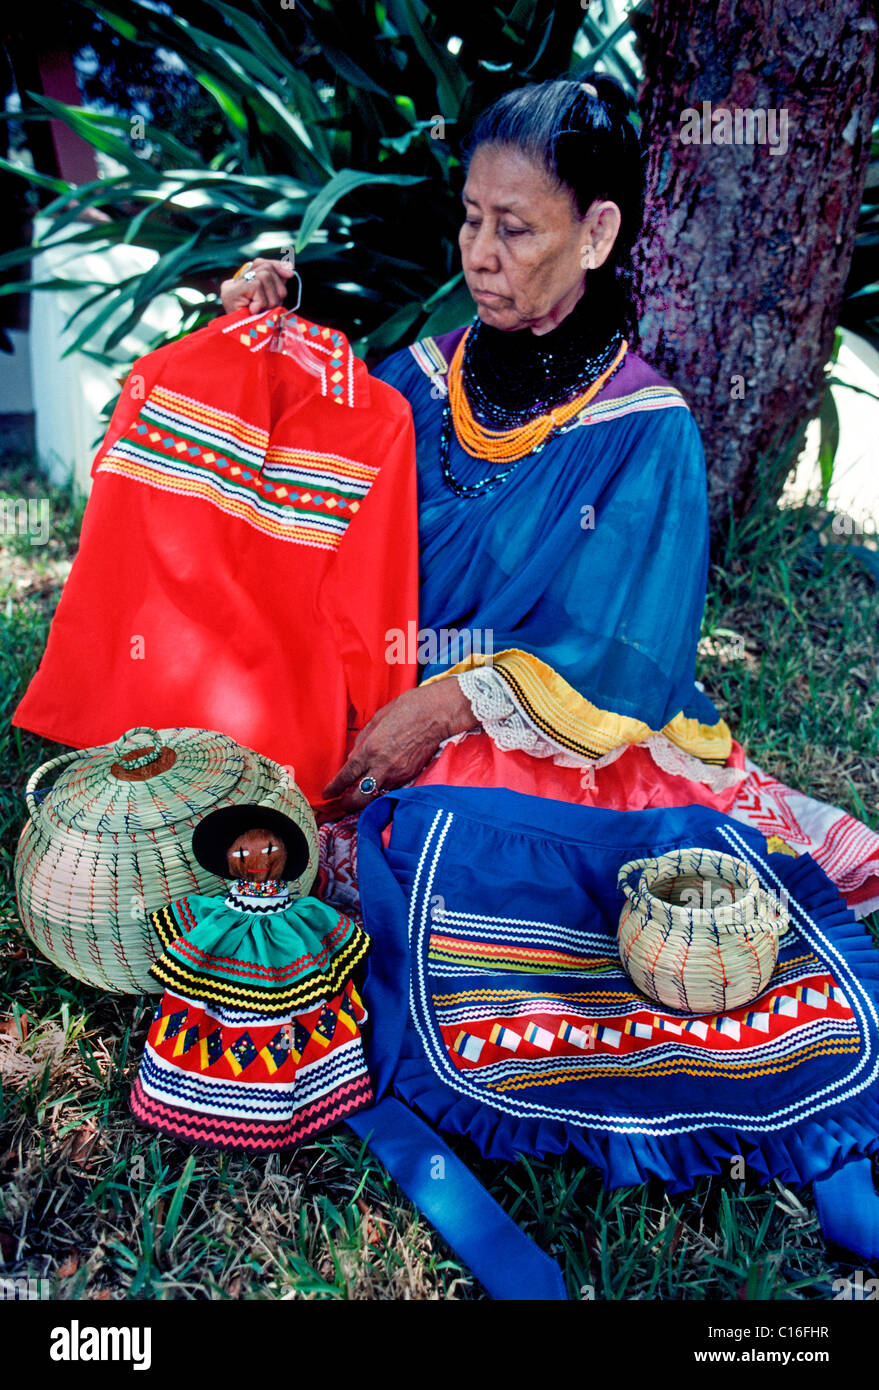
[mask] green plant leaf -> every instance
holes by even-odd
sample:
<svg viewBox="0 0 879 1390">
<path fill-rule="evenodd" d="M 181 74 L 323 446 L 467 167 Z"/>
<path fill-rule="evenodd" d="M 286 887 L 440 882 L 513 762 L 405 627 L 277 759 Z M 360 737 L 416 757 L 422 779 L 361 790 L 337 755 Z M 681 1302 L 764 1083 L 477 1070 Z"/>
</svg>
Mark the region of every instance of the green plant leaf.
<svg viewBox="0 0 879 1390">
<path fill-rule="evenodd" d="M 437 97 L 441 114 L 447 119 L 455 119 L 467 89 L 466 77 L 456 57 L 451 54 L 443 42 L 435 42 L 431 35 L 431 27 L 428 22 L 429 8 L 418 0 L 387 0 L 388 12 L 399 29 L 410 37 L 419 55 L 435 78 Z"/>
<path fill-rule="evenodd" d="M 309 204 L 303 216 L 295 244 L 297 252 L 304 248 L 338 201 L 356 188 L 368 185 L 390 184 L 400 186 L 410 186 L 424 181 L 420 176 L 398 175 L 378 175 L 346 169 L 337 172 Z"/>
<path fill-rule="evenodd" d="M 199 72 L 195 74 L 197 80 L 214 98 L 221 109 L 235 129 L 241 132 L 246 132 L 248 128 L 248 121 L 243 106 L 233 98 L 229 91 L 219 82 L 205 72 Z"/>
<path fill-rule="evenodd" d="M 820 433 L 818 457 L 821 475 L 821 489 L 822 503 L 826 505 L 829 492 L 833 477 L 834 466 L 839 444 L 840 428 L 839 416 L 833 394 L 829 387 L 825 386 L 819 417 Z"/>
<path fill-rule="evenodd" d="M 132 149 L 130 143 L 122 139 L 106 128 L 101 114 L 70 106 L 40 94 L 28 92 L 29 98 L 45 108 L 57 119 L 61 120 L 96 149 L 137 173 L 147 181 L 158 177 L 158 173 L 148 161 L 141 158 Z"/>
<path fill-rule="evenodd" d="M 48 189 L 58 193 L 70 193 L 75 187 L 62 179 L 45 175 L 17 164 L 4 158 L 0 158 L 0 170 L 22 177 L 36 186 Z"/>
</svg>

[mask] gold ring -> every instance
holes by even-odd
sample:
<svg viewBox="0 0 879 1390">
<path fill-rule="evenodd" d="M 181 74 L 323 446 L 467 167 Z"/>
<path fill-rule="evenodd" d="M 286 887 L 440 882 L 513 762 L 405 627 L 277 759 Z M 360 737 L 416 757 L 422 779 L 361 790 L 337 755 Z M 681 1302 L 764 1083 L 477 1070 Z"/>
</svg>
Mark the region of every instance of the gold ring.
<svg viewBox="0 0 879 1390">
<path fill-rule="evenodd" d="M 232 278 L 236 280 L 242 277 L 244 273 L 250 270 L 253 264 L 253 260 L 248 260 L 240 266 Z"/>
</svg>

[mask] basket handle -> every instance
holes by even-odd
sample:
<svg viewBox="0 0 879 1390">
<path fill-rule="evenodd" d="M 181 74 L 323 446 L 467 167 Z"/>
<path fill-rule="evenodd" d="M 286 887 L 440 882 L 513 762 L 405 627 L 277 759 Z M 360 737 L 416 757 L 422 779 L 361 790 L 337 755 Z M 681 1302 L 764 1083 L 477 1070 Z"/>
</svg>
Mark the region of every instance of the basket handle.
<svg viewBox="0 0 879 1390">
<path fill-rule="evenodd" d="M 792 923 L 791 916 L 783 904 L 772 891 L 764 890 L 761 885 L 761 904 L 767 915 L 775 919 L 778 927 L 778 935 L 780 939 L 791 927 Z"/>
<path fill-rule="evenodd" d="M 134 770 L 148 765 L 156 760 L 160 756 L 163 745 L 159 734 L 156 730 L 146 726 L 135 726 L 122 735 L 113 745 L 113 751 L 117 756 L 117 760 L 121 761 L 126 743 L 138 736 L 138 742 L 142 745 L 144 741 L 141 735 L 146 735 L 152 747 L 136 758 L 126 757 L 125 762 L 125 770 Z"/>
<path fill-rule="evenodd" d="M 36 796 L 37 788 L 41 780 L 53 769 L 59 768 L 80 755 L 80 750 L 75 749 L 66 753 L 59 755 L 43 764 L 36 769 L 28 781 L 25 791 L 25 796 L 30 817 L 35 821 L 35 812 L 38 806 Z"/>
</svg>

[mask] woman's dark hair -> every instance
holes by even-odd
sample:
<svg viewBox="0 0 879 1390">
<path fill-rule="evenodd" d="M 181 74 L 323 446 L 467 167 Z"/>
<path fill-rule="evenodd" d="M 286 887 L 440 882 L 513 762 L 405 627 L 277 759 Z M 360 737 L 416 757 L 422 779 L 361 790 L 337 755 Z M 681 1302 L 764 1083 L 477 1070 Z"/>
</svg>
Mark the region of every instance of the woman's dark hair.
<svg viewBox="0 0 879 1390">
<path fill-rule="evenodd" d="M 542 167 L 553 180 L 570 191 L 578 214 L 582 217 L 595 199 L 614 201 L 621 210 L 621 227 L 608 260 L 591 274 L 590 292 L 602 292 L 630 330 L 635 329 L 631 289 L 631 252 L 640 230 L 644 211 L 645 163 L 639 133 L 631 119 L 638 111 L 623 87 L 613 77 L 592 71 L 573 79 L 552 80 L 525 86 L 506 93 L 478 117 L 462 150 L 465 169 L 479 146 L 490 144 L 517 148 Z M 584 89 L 585 83 L 594 87 L 595 95 Z"/>
</svg>

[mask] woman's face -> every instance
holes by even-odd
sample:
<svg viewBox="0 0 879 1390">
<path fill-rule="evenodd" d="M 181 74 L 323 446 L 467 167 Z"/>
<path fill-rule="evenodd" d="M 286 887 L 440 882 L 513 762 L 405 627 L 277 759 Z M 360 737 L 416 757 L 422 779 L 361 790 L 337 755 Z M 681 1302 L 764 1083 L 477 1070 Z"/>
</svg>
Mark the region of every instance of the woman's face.
<svg viewBox="0 0 879 1390">
<path fill-rule="evenodd" d="M 463 196 L 467 216 L 459 235 L 465 281 L 477 304 L 480 319 L 491 327 L 506 330 L 529 328 L 539 335 L 551 330 L 571 311 L 583 293 L 585 270 L 601 265 L 610 253 L 621 222 L 618 206 L 610 202 L 595 201 L 581 220 L 569 190 L 555 184 L 544 169 L 515 147 L 489 144 L 478 147 L 471 160 Z"/>
</svg>

